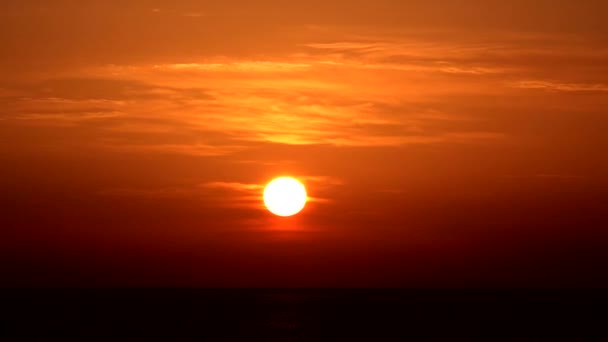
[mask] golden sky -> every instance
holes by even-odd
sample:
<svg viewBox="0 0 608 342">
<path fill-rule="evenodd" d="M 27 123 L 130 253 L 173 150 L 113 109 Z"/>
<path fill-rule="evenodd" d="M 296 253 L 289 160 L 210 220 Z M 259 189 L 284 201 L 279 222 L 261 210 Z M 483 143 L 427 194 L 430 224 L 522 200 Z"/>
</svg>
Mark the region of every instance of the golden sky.
<svg viewBox="0 0 608 342">
<path fill-rule="evenodd" d="M 0 244 L 5 260 L 12 259 L 15 283 L 183 284 L 209 286 L 432 286 L 469 284 L 594 284 L 597 280 L 602 242 L 608 241 L 601 225 L 608 207 L 608 62 L 608 4 L 604 1 L 316 1 L 296 2 L 274 1 L 41 1 L 25 0 L 0 3 L 0 202 L 9 232 Z M 260 200 L 263 185 L 281 174 L 294 176 L 306 184 L 311 200 L 304 212 L 288 220 L 270 216 Z"/>
</svg>

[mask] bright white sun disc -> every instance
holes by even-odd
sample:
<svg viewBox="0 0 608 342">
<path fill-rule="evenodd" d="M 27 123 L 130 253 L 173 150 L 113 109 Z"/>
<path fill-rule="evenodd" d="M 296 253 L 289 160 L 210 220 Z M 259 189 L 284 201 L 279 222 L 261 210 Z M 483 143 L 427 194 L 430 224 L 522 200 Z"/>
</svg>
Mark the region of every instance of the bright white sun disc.
<svg viewBox="0 0 608 342">
<path fill-rule="evenodd" d="M 294 178 L 288 177 L 280 177 L 270 182 L 264 189 L 264 203 L 270 212 L 276 215 L 285 217 L 294 215 L 300 212 L 305 207 L 307 198 L 307 193 L 304 185 Z"/>
</svg>

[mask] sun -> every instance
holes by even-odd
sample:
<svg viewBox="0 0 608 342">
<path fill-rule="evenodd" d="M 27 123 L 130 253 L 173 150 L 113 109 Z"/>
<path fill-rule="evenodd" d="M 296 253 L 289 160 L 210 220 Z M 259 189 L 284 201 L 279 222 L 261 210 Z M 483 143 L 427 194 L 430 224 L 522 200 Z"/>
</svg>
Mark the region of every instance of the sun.
<svg viewBox="0 0 608 342">
<path fill-rule="evenodd" d="M 273 180 L 264 188 L 264 202 L 269 211 L 275 215 L 285 217 L 292 216 L 300 212 L 305 207 L 307 199 L 307 193 L 303 184 L 297 180 L 291 177 L 281 177 Z"/>
</svg>

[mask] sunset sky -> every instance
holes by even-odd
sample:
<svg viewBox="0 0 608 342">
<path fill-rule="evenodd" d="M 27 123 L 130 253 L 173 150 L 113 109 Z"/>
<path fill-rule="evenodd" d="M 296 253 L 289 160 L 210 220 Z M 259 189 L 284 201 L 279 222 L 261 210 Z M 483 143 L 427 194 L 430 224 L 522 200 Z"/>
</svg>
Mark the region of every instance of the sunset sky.
<svg viewBox="0 0 608 342">
<path fill-rule="evenodd" d="M 567 1 L 421 0 L 329 1 L 195 1 L 9 0 L 0 2 L 0 275 L 7 286 L 155 286 L 252 287 L 396 286 L 401 287 L 608 286 L 608 131 L 608 1 Z M 263 205 L 262 190 L 271 179 L 288 174 L 305 184 L 310 198 L 303 212 L 288 218 L 273 216 Z"/>
</svg>

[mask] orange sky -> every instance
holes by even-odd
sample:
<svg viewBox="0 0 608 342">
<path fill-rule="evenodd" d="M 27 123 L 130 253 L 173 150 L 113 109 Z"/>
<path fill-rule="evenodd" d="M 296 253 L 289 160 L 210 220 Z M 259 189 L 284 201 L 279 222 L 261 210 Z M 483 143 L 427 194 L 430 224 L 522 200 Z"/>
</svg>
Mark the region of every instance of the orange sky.
<svg viewBox="0 0 608 342">
<path fill-rule="evenodd" d="M 279 1 L 86 1 L 22 1 L 0 3 L 0 184 L 4 237 L 0 239 L 1 264 L 14 284 L 248 286 L 552 286 L 608 284 L 602 277 L 608 206 L 608 135 L 608 30 L 606 1 L 509 1 L 309 1 L 298 3 Z M 274 217 L 264 209 L 260 195 L 264 184 L 281 174 L 297 177 L 306 185 L 312 200 L 300 215 L 287 219 Z"/>
</svg>

